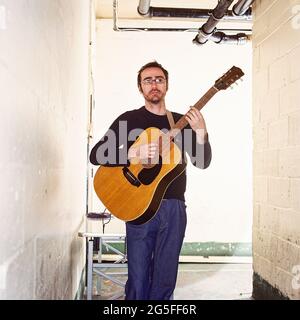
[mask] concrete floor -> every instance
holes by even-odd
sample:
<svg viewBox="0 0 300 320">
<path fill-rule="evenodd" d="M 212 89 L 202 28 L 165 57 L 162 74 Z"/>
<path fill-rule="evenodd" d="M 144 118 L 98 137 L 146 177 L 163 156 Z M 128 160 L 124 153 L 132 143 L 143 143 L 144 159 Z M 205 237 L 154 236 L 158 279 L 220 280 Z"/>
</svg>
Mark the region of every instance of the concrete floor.
<svg viewBox="0 0 300 320">
<path fill-rule="evenodd" d="M 229 263 L 223 264 L 218 263 L 196 264 L 180 264 L 176 288 L 174 294 L 174 299 L 183 300 L 226 300 L 249 299 L 252 293 L 252 264 L 233 264 Z"/>
<path fill-rule="evenodd" d="M 174 294 L 174 300 L 230 300 L 251 299 L 252 289 L 252 262 L 242 263 L 180 263 L 177 281 L 177 285 Z M 98 276 L 94 276 L 93 299 L 102 300 L 114 300 L 116 297 L 119 301 L 124 299 L 124 289 L 118 285 L 114 284 L 111 280 L 106 279 L 102 279 Z M 127 275 L 115 276 L 115 278 L 124 282 L 126 281 Z M 107 270 L 110 272 L 125 272 L 124 268 L 122 269 Z"/>
</svg>

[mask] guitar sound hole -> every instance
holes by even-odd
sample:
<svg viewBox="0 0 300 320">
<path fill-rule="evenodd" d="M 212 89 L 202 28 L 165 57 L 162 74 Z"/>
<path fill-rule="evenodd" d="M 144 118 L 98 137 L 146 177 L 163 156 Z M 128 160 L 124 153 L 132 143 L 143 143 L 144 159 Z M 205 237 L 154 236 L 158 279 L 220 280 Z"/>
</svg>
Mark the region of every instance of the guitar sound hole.
<svg viewBox="0 0 300 320">
<path fill-rule="evenodd" d="M 142 184 L 146 185 L 150 185 L 155 179 L 159 173 L 161 169 L 162 165 L 162 159 L 160 155 L 159 159 L 159 163 L 152 167 L 153 168 L 145 169 L 147 168 L 142 169 L 140 173 L 138 175 L 138 179 Z"/>
</svg>

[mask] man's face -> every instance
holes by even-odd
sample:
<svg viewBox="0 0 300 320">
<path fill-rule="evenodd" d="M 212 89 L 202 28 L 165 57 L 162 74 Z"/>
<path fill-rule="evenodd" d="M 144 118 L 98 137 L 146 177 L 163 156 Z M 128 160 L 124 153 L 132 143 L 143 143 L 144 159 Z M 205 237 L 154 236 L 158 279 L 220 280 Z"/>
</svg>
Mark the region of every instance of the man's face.
<svg viewBox="0 0 300 320">
<path fill-rule="evenodd" d="M 160 103 L 164 98 L 166 94 L 167 90 L 167 84 L 165 76 L 163 72 L 160 68 L 152 67 L 144 70 L 141 74 L 141 82 L 140 91 L 143 95 L 146 101 L 156 104 Z"/>
</svg>

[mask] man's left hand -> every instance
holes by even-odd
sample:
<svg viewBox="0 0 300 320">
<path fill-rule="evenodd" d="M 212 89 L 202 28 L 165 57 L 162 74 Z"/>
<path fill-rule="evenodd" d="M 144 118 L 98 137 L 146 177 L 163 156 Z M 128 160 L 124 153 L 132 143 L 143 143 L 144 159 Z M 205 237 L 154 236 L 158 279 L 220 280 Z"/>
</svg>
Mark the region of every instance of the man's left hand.
<svg viewBox="0 0 300 320">
<path fill-rule="evenodd" d="M 207 131 L 205 121 L 200 111 L 194 107 L 191 107 L 191 108 L 188 112 L 185 117 L 188 122 L 193 130 L 196 132 L 197 138 L 197 142 L 202 144 L 206 142 L 207 140 Z"/>
</svg>

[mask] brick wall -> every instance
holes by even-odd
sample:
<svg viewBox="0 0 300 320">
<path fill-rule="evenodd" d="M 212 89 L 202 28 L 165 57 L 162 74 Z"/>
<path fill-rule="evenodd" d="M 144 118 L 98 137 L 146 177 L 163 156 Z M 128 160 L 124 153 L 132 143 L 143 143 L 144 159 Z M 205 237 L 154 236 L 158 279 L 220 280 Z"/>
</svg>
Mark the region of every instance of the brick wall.
<svg viewBox="0 0 300 320">
<path fill-rule="evenodd" d="M 253 254 L 254 268 L 254 298 L 279 298 L 300 299 L 300 61 L 300 0 L 256 0 L 254 6 L 253 49 L 253 133 L 254 146 L 253 155 L 254 174 L 253 178 L 254 184 Z"/>
</svg>

